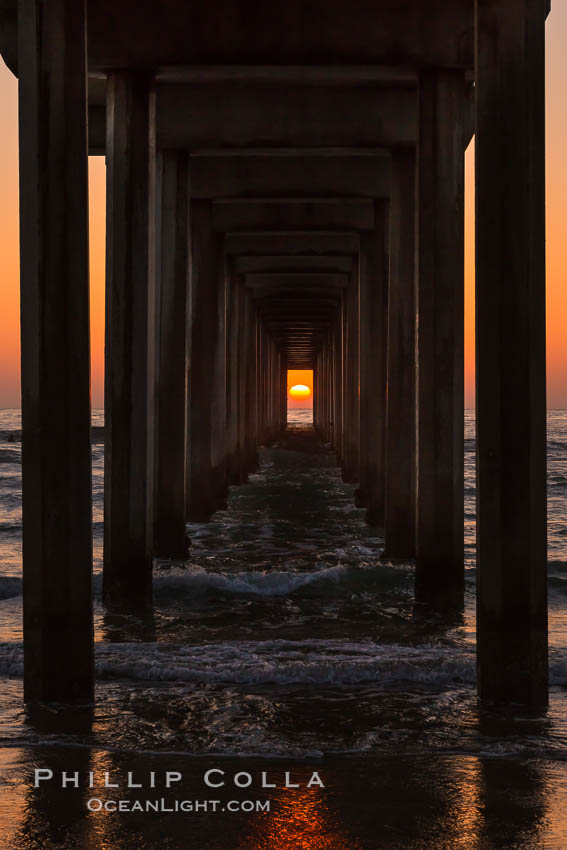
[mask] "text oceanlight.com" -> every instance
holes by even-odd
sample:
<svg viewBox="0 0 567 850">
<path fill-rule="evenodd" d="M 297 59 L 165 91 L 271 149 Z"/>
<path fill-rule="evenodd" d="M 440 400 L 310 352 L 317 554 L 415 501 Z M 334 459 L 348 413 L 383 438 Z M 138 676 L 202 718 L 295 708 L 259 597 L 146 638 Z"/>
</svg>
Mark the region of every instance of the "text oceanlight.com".
<svg viewBox="0 0 567 850">
<path fill-rule="evenodd" d="M 248 813 L 257 812 L 270 812 L 270 800 L 231 800 L 227 801 L 213 800 L 167 800 L 163 798 L 150 800 L 131 800 L 127 799 L 113 800 L 104 800 L 94 797 L 87 801 L 87 807 L 90 812 L 125 813 L 212 813 L 227 812 L 231 813 L 242 812 Z"/>
</svg>

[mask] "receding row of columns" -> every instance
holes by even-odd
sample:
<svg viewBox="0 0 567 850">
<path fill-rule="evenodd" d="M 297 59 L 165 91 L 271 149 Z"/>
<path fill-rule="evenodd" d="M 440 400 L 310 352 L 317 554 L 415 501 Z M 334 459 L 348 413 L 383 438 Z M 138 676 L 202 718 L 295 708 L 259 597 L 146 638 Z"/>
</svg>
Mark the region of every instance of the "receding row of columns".
<svg viewBox="0 0 567 850">
<path fill-rule="evenodd" d="M 256 466 L 256 446 L 276 439 L 286 419 L 286 370 L 295 364 L 306 333 L 289 331 L 291 318 L 279 322 L 260 294 L 273 284 L 285 295 L 291 283 L 281 276 L 261 281 L 234 268 L 232 258 L 244 252 L 247 233 L 272 231 L 288 245 L 300 234 L 311 248 L 318 233 L 343 233 L 357 240 L 349 272 L 295 271 L 315 292 L 332 288 L 331 306 L 306 323 L 313 327 L 306 355 L 315 371 L 315 423 L 334 448 L 370 522 L 383 528 L 388 558 L 416 556 L 416 599 L 435 605 L 461 605 L 463 594 L 463 198 L 464 198 L 464 71 L 438 70 L 420 73 L 416 148 L 393 149 L 390 192 L 362 197 L 272 198 L 236 203 L 191 194 L 191 157 L 185 151 L 155 151 L 155 95 L 146 73 L 112 72 L 108 76 L 104 598 L 109 602 L 145 603 L 151 599 L 152 554 L 184 556 L 186 520 L 206 520 L 225 503 L 229 484 L 243 481 Z M 478 688 L 485 699 L 512 699 L 541 705 L 546 699 L 543 3 L 477 0 L 477 87 Z M 93 697 L 85 3 L 24 4 L 20 19 L 21 244 L 22 244 L 22 426 L 24 510 L 24 650 L 26 699 L 78 701 Z M 235 232 L 241 252 L 227 249 Z"/>
</svg>

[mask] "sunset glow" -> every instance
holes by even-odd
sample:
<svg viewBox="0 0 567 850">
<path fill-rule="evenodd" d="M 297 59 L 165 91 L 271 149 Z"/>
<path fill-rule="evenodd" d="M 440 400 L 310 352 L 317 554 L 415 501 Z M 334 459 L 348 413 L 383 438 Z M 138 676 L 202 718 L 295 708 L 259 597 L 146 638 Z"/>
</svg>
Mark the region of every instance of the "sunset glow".
<svg viewBox="0 0 567 850">
<path fill-rule="evenodd" d="M 288 409 L 294 410 L 303 409 L 308 409 L 313 407 L 313 370 L 288 370 L 287 377 L 287 391 Z"/>
<path fill-rule="evenodd" d="M 564 90 L 567 79 L 567 63 L 564 58 L 564 45 L 567 34 L 567 5 L 556 3 L 547 23 L 547 297 L 548 407 L 567 407 L 567 336 L 565 325 L 567 310 L 567 290 L 565 286 L 565 246 L 567 242 L 567 169 L 564 162 L 564 149 L 567 130 L 564 105 Z M 0 207 L 1 246 L 0 259 L 0 407 L 20 407 L 18 176 L 17 136 L 17 81 L 0 58 L 0 97 L 3 117 L 0 138 L 0 181 L 2 188 Z M 91 322 L 92 370 L 92 401 L 95 408 L 103 405 L 104 320 L 104 240 L 105 218 L 105 157 L 90 157 Z M 466 153 L 466 171 L 465 370 L 466 407 L 474 407 L 474 141 Z M 298 374 L 296 379 L 288 383 L 288 390 L 297 383 L 313 386 Z"/>
<path fill-rule="evenodd" d="M 290 391 L 290 397 L 298 399 L 305 399 L 311 396 L 311 390 L 305 385 L 299 384 L 291 387 Z"/>
</svg>

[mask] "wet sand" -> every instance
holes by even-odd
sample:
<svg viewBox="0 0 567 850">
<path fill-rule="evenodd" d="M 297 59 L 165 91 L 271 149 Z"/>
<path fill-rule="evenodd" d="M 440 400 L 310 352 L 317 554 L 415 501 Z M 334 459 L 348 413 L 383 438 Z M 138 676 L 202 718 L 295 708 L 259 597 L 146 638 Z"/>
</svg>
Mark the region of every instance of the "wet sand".
<svg viewBox="0 0 567 850">
<path fill-rule="evenodd" d="M 176 755 L 130 754 L 59 748 L 39 748 L 27 750 L 7 749 L 1 750 L 0 847 L 15 850 L 58 847 L 86 850 L 149 850 L 153 848 L 198 848 L 202 850 L 370 850 L 374 848 L 429 850 L 465 848 L 519 848 L 548 850 L 567 847 L 567 764 L 451 755 L 432 760 L 424 756 L 393 758 L 328 758 L 307 762 L 248 759 L 189 758 Z M 191 803 L 208 801 L 208 812 L 128 812 L 88 811 L 89 799 L 93 808 L 123 800 L 125 806 L 157 800 L 167 810 L 184 801 Z M 270 812 L 228 812 L 228 808 L 256 802 L 270 801 Z M 300 788 L 261 789 L 262 772 L 266 772 L 268 783 L 284 783 L 285 770 Z M 80 771 L 80 789 L 60 787 L 61 771 Z M 252 787 L 238 790 L 231 778 L 242 771 L 252 775 Z M 52 770 L 54 779 L 33 788 L 34 770 Z M 208 789 L 202 780 L 206 771 L 214 769 L 211 780 L 227 782 L 224 788 Z M 168 791 L 164 786 L 166 771 L 179 772 L 183 778 Z M 326 788 L 304 787 L 316 770 Z M 126 789 L 128 770 L 134 783 L 146 784 L 145 789 Z M 100 787 L 107 770 L 110 782 L 120 784 L 120 789 Z M 94 772 L 95 788 L 86 787 L 89 770 Z M 157 788 L 147 787 L 153 770 Z"/>
</svg>

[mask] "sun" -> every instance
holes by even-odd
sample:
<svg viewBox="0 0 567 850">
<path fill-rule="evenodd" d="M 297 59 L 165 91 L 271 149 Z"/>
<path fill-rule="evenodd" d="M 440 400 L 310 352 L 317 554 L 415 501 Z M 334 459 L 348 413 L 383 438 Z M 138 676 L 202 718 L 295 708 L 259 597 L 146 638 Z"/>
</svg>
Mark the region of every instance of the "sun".
<svg viewBox="0 0 567 850">
<path fill-rule="evenodd" d="M 292 398 L 299 399 L 306 399 L 311 395 L 311 391 L 309 387 L 302 384 L 298 384 L 291 387 L 289 393 Z"/>
</svg>

